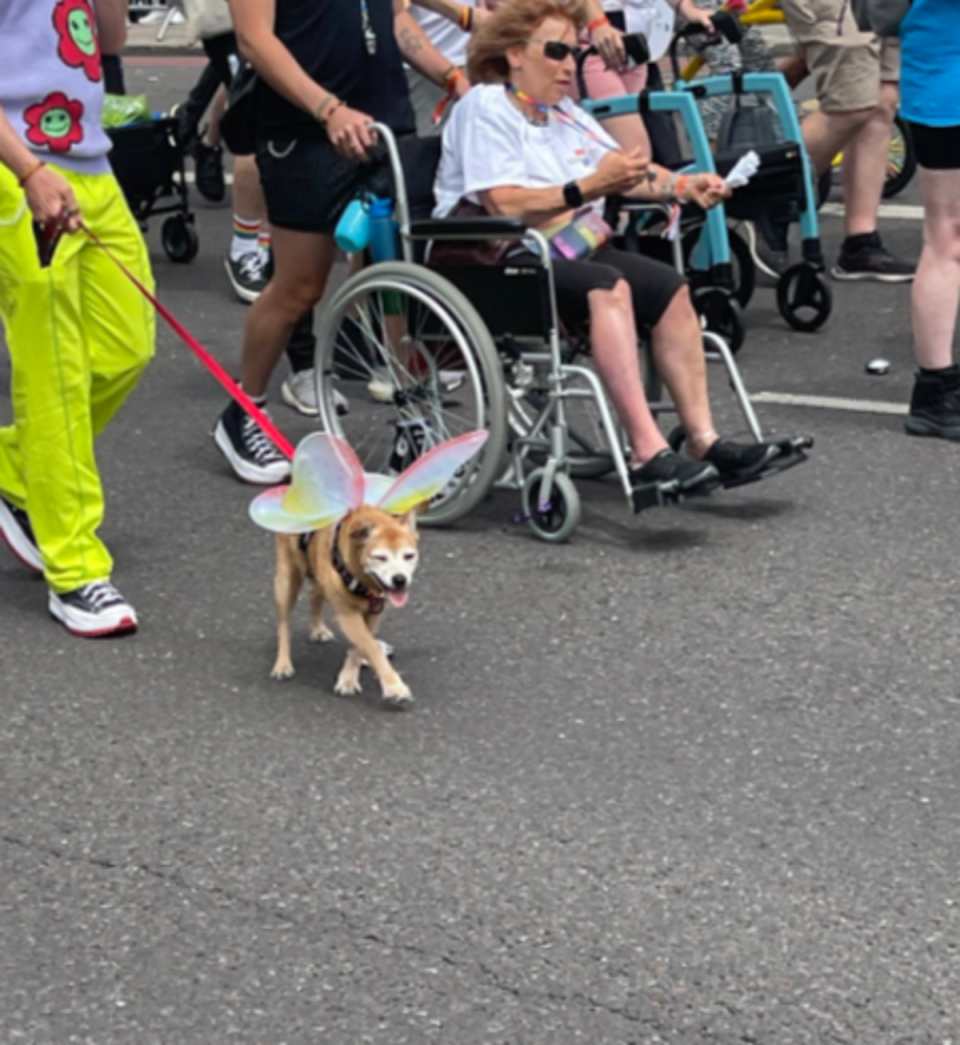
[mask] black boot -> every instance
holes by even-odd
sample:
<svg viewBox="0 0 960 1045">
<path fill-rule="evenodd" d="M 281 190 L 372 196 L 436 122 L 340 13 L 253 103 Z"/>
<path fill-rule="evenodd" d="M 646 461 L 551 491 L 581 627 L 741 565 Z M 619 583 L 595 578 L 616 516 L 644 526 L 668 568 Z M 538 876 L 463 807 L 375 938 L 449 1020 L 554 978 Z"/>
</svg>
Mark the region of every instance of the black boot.
<svg viewBox="0 0 960 1045">
<path fill-rule="evenodd" d="M 931 436 L 960 441 L 960 365 L 956 365 L 937 371 L 921 371 L 917 374 L 905 427 L 907 432 L 914 435 Z"/>
</svg>

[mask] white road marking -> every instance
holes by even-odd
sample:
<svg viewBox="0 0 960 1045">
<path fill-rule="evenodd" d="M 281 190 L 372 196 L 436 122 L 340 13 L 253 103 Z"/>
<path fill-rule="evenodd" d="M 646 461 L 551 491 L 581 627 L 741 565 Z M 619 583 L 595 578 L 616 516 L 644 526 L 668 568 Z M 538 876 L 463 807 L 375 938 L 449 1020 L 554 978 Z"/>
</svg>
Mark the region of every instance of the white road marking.
<svg viewBox="0 0 960 1045">
<path fill-rule="evenodd" d="M 908 412 L 908 405 L 880 401 L 771 392 L 760 392 L 750 397 L 752 402 L 758 404 L 781 405 L 862 413 L 905 416 Z"/>
<path fill-rule="evenodd" d="M 915 205 L 888 203 L 881 203 L 878 214 L 881 219 L 919 221 L 923 221 L 923 206 Z M 826 202 L 819 211 L 822 216 L 843 217 L 845 211 L 843 203 Z"/>
</svg>

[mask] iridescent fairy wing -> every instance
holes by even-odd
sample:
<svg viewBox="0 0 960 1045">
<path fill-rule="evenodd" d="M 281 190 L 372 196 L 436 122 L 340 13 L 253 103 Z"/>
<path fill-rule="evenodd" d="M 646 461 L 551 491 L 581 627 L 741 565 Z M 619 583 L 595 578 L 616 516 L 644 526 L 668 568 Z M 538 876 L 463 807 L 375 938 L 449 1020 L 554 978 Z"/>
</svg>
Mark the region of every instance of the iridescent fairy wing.
<svg viewBox="0 0 960 1045">
<path fill-rule="evenodd" d="M 330 525 L 351 510 L 363 504 L 365 489 L 363 469 L 355 453 L 347 443 L 326 433 L 314 433 L 301 440 L 293 457 L 291 486 L 273 488 L 258 496 L 250 506 L 250 517 L 261 527 L 277 533 L 306 533 Z"/>
<path fill-rule="evenodd" d="M 394 514 L 401 515 L 428 501 L 439 493 L 455 478 L 456 474 L 481 448 L 487 440 L 488 434 L 485 429 L 465 434 L 439 444 L 420 457 L 400 475 L 376 506 Z"/>
<path fill-rule="evenodd" d="M 396 476 L 385 475 L 373 473 L 365 473 L 364 478 L 365 489 L 364 498 L 364 503 L 368 505 L 375 505 L 379 503 L 396 481 Z"/>
</svg>

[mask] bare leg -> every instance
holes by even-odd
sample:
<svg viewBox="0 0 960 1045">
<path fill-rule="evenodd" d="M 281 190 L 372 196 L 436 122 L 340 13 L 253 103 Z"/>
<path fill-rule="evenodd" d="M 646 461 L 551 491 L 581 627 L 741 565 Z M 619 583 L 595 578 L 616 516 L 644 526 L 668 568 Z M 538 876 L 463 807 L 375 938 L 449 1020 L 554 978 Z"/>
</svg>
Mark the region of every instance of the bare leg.
<svg viewBox="0 0 960 1045">
<path fill-rule="evenodd" d="M 217 147 L 221 145 L 220 122 L 226 107 L 228 96 L 226 89 L 222 84 L 218 89 L 210 108 L 208 125 L 203 137 L 203 143 L 210 147 Z"/>
<path fill-rule="evenodd" d="M 949 367 L 953 361 L 953 343 L 960 300 L 960 170 L 934 171 L 920 168 L 920 182 L 925 212 L 924 225 L 924 245 L 912 291 L 913 321 L 917 361 L 921 368 L 934 370 Z"/>
<path fill-rule="evenodd" d="M 317 304 L 323 294 L 335 255 L 335 246 L 332 236 L 326 234 L 304 233 L 275 227 L 271 233 L 275 270 L 273 278 L 250 309 L 246 325 L 241 370 L 241 379 L 244 390 L 253 397 L 265 394 L 270 377 L 285 349 L 296 322 Z"/>
<path fill-rule="evenodd" d="M 604 121 L 604 128 L 618 143 L 624 151 L 629 152 L 639 148 L 645 156 L 649 157 L 651 153 L 651 146 L 648 134 L 642 119 L 639 115 L 630 115 L 612 118 Z"/>
<path fill-rule="evenodd" d="M 803 120 L 802 127 L 804 143 L 817 175 L 830 168 L 833 158 L 851 142 L 871 119 L 874 109 L 865 109 L 847 113 L 826 113 L 821 110 L 812 113 Z"/>
<path fill-rule="evenodd" d="M 688 445 L 691 456 L 700 457 L 716 439 L 707 389 L 706 364 L 700 322 L 693 307 L 687 287 L 683 287 L 674 297 L 660 321 L 653 330 L 653 354 L 657 369 L 675 404 L 681 421 L 688 435 Z"/>
<path fill-rule="evenodd" d="M 882 83 L 878 105 L 844 151 L 842 173 L 844 189 L 846 236 L 853 236 L 875 232 L 877 225 L 877 215 L 886 176 L 891 128 L 899 100 L 899 89 L 896 83 Z"/>
<path fill-rule="evenodd" d="M 266 207 L 255 156 L 238 156 L 235 160 L 232 196 L 234 213 L 249 221 L 264 220 L 266 216 Z"/>
<path fill-rule="evenodd" d="M 616 412 L 628 434 L 635 464 L 642 464 L 665 448 L 667 444 L 650 410 L 644 390 L 637 348 L 638 340 L 629 285 L 620 279 L 611 291 L 597 289 L 588 293 L 591 343 L 595 364 Z"/>
</svg>

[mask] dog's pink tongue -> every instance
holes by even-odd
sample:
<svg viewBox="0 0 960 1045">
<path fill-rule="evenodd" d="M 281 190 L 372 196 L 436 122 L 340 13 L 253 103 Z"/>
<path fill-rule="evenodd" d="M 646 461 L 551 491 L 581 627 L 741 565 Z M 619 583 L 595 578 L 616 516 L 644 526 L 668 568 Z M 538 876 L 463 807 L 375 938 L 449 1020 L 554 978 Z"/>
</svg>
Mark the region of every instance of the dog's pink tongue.
<svg viewBox="0 0 960 1045">
<path fill-rule="evenodd" d="M 387 597 L 393 607 L 402 608 L 406 605 L 409 598 L 409 593 L 408 589 L 403 591 L 390 591 L 386 592 Z"/>
</svg>

